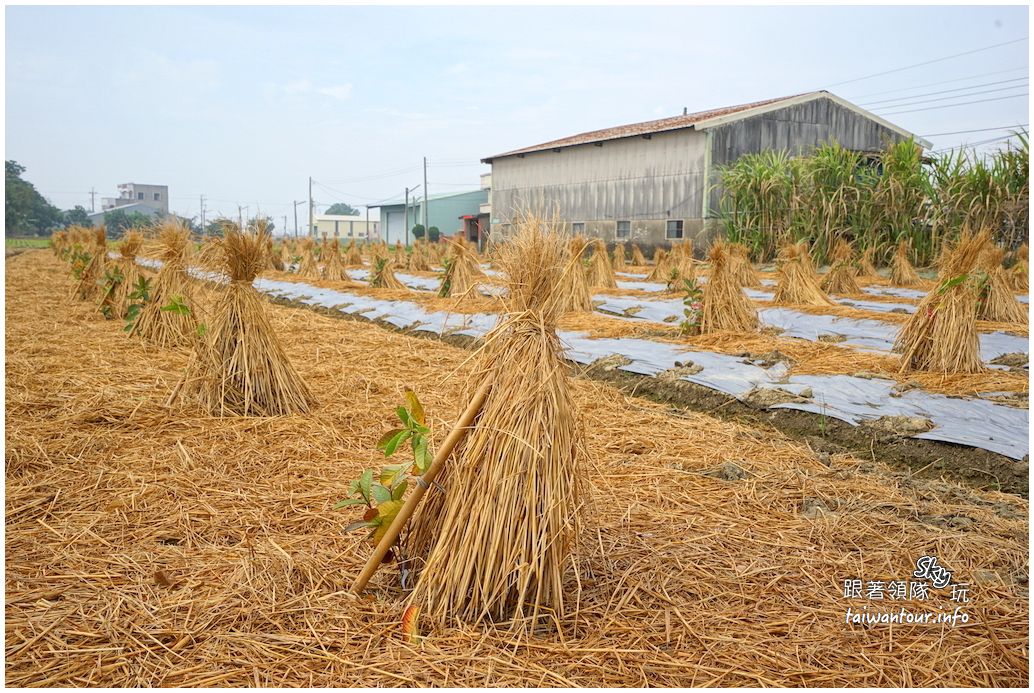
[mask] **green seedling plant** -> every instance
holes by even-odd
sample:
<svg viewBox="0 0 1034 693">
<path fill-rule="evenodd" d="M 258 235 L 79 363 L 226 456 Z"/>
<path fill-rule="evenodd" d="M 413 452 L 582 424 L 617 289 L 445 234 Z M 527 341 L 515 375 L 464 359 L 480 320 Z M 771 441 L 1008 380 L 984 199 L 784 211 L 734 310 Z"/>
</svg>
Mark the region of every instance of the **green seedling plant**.
<svg viewBox="0 0 1034 693">
<path fill-rule="evenodd" d="M 683 288 L 687 292 L 683 300 L 684 306 L 684 317 L 680 324 L 680 329 L 683 334 L 688 335 L 694 335 L 699 334 L 702 309 L 702 290 L 697 284 L 696 279 L 687 279 L 683 281 Z"/>
<path fill-rule="evenodd" d="M 124 331 L 131 332 L 135 325 L 135 321 L 146 304 L 150 299 L 150 291 L 151 287 L 150 280 L 140 275 L 129 296 L 132 301 L 127 307 Z"/>
<path fill-rule="evenodd" d="M 405 405 L 397 407 L 396 414 L 402 425 L 385 433 L 376 444 L 388 459 L 405 448 L 407 442 L 411 454 L 410 458 L 397 464 L 384 465 L 379 471 L 372 468 L 365 469 L 359 478 L 350 483 L 348 496 L 334 505 L 334 510 L 354 506 L 366 506 L 362 517 L 343 528 L 345 532 L 368 530 L 367 539 L 372 539 L 375 544 L 381 540 L 404 504 L 404 494 L 409 487 L 411 478 L 423 475 L 431 465 L 434 456 L 429 447 L 430 430 L 426 425 L 424 408 L 414 392 L 407 388 L 405 392 Z M 397 554 L 403 587 L 407 584 L 409 574 L 398 540 L 386 556 L 387 561 Z"/>
<path fill-rule="evenodd" d="M 105 276 L 97 282 L 102 288 L 103 292 L 100 304 L 100 309 L 105 318 L 110 320 L 115 317 L 113 307 L 111 303 L 111 298 L 118 287 L 125 281 L 125 277 L 121 270 L 116 267 L 105 271 Z"/>
<path fill-rule="evenodd" d="M 451 268 L 454 261 L 453 258 L 445 258 L 443 261 L 444 271 L 442 284 L 439 290 L 439 297 L 449 297 L 451 290 Z"/>
<path fill-rule="evenodd" d="M 73 251 L 71 258 L 71 272 L 76 279 L 81 279 L 84 272 L 92 260 L 92 255 L 84 251 L 77 246 Z"/>
</svg>

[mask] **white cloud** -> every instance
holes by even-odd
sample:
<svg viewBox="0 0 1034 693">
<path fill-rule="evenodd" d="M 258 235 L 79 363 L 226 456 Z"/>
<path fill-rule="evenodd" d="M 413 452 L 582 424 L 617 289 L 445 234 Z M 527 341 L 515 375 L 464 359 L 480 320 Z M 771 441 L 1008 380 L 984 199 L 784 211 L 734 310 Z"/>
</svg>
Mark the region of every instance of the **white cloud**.
<svg viewBox="0 0 1034 693">
<path fill-rule="evenodd" d="M 350 97 L 353 87 L 351 83 L 336 85 L 319 86 L 313 84 L 309 79 L 302 79 L 285 84 L 282 88 L 285 93 L 290 94 L 316 94 L 329 97 L 339 101 L 343 101 Z"/>
</svg>

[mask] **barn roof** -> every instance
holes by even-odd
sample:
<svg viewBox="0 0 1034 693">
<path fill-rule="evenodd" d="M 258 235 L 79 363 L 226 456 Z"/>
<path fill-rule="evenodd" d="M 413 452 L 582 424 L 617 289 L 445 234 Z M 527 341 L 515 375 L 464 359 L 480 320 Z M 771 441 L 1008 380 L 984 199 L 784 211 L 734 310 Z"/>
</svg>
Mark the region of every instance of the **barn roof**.
<svg viewBox="0 0 1034 693">
<path fill-rule="evenodd" d="M 827 91 L 822 90 L 704 111 L 587 132 L 499 154 L 483 159 L 482 163 L 491 163 L 493 159 L 586 144 L 689 128 L 701 130 L 730 122 L 760 115 L 766 112 L 821 98 L 827 98 L 906 137 L 914 139 L 925 147 L 929 147 L 930 143 L 903 129 Z"/>
</svg>

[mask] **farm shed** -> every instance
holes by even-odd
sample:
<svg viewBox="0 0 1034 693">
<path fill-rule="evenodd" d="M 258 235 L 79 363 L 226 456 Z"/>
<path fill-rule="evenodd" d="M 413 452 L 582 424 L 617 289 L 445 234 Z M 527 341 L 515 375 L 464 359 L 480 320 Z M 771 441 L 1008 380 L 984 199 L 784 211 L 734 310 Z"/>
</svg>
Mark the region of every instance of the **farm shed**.
<svg viewBox="0 0 1034 693">
<path fill-rule="evenodd" d="M 930 143 L 826 91 L 819 91 L 589 132 L 499 154 L 481 160 L 492 166 L 491 221 L 494 232 L 505 238 L 514 214 L 523 208 L 551 213 L 554 208 L 573 231 L 611 241 L 631 240 L 645 245 L 702 237 L 717 211 L 721 192 L 715 186 L 718 168 L 748 153 L 772 149 L 803 155 L 824 143 L 835 142 L 853 151 L 878 152 L 891 142 L 912 138 L 925 148 Z"/>
<path fill-rule="evenodd" d="M 442 235 L 452 235 L 462 231 L 464 227 L 461 217 L 468 215 L 477 215 L 482 204 L 487 201 L 488 193 L 485 189 L 433 195 L 427 199 L 428 227 L 437 226 Z M 410 199 L 408 209 L 403 200 L 390 201 L 380 205 L 380 227 L 383 239 L 390 244 L 398 241 L 407 242 L 406 229 L 412 229 L 414 225 L 424 223 L 424 198 Z M 410 233 L 409 242 L 413 240 Z"/>
</svg>

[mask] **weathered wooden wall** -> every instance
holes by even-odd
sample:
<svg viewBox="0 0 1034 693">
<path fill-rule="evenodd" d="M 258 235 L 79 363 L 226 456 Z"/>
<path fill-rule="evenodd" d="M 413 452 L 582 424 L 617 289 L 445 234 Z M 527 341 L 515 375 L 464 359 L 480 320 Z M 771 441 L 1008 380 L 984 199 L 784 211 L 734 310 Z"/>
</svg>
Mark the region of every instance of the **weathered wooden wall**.
<svg viewBox="0 0 1034 693">
<path fill-rule="evenodd" d="M 648 139 L 637 137 L 578 146 L 497 159 L 492 162 L 492 231 L 505 232 L 505 226 L 518 210 L 528 209 L 549 214 L 556 208 L 564 221 L 585 223 L 587 233 L 613 240 L 618 219 L 631 221 L 632 240 L 663 236 L 665 219 L 685 219 L 689 233 L 689 221 L 701 217 L 706 137 L 702 134 L 689 130 L 654 134 Z"/>
<path fill-rule="evenodd" d="M 745 154 L 769 150 L 787 150 L 792 155 L 797 156 L 809 153 L 822 143 L 837 142 L 849 150 L 878 152 L 888 143 L 904 139 L 900 134 L 827 98 L 820 98 L 808 102 L 773 111 L 751 118 L 711 128 L 711 145 L 709 210 L 711 215 L 717 214 L 721 193 L 718 183 L 718 167 L 732 162 Z"/>
</svg>

